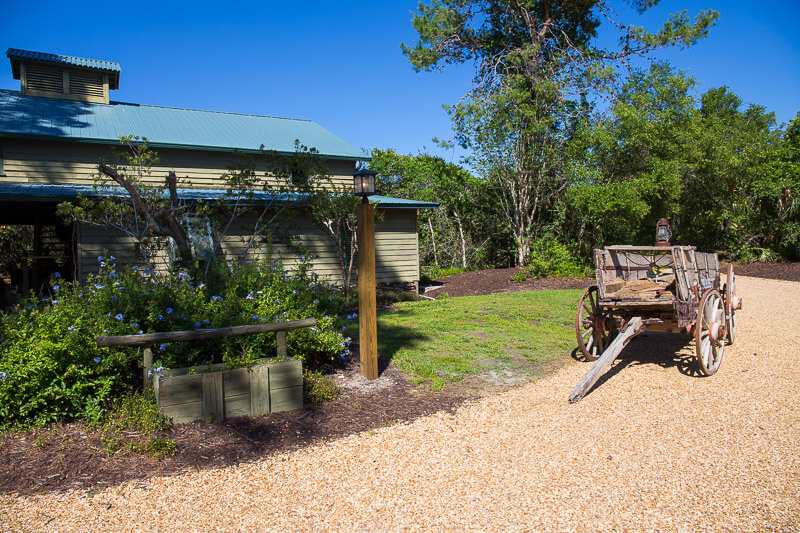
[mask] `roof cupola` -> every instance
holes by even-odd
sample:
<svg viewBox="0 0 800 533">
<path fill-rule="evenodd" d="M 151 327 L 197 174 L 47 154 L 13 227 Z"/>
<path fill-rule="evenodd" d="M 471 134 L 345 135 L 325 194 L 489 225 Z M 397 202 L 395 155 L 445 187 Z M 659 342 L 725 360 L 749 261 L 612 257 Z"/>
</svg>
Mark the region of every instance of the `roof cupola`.
<svg viewBox="0 0 800 533">
<path fill-rule="evenodd" d="M 118 89 L 121 69 L 119 63 L 10 48 L 5 52 L 11 63 L 13 78 L 21 80 L 21 93 L 26 96 L 37 96 L 109 104 L 109 90 Z"/>
</svg>

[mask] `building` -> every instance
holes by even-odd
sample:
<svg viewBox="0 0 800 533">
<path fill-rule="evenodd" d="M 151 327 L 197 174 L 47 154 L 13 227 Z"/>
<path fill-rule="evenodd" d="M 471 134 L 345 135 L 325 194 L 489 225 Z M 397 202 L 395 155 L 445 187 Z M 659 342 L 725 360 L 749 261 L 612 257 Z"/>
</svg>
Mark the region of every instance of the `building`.
<svg viewBox="0 0 800 533">
<path fill-rule="evenodd" d="M 109 93 L 119 87 L 121 69 L 118 63 L 14 49 L 7 49 L 13 77 L 20 80 L 21 91 L 0 90 L 0 225 L 31 228 L 32 246 L 25 265 L 12 271 L 12 282 L 24 288 L 38 288 L 57 269 L 68 279 L 83 279 L 98 267 L 97 256 L 107 252 L 121 259 L 131 259 L 131 240 L 118 232 L 86 224 L 66 224 L 55 214 L 58 203 L 97 194 L 92 182 L 100 160 L 112 161 L 112 147 L 120 148 L 119 136 L 146 137 L 161 160 L 152 170 L 153 183 L 162 183 L 169 170 L 192 181 L 190 188 L 179 189 L 180 196 L 187 200 L 218 198 L 224 193 L 222 177 L 235 151 L 259 155 L 262 148 L 286 155 L 296 152 L 296 141 L 316 149 L 325 159 L 331 183 L 350 188 L 357 163 L 370 157 L 312 121 L 163 107 L 111 101 Z M 373 196 L 383 217 L 376 225 L 376 275 L 378 283 L 418 284 L 419 269 L 416 209 L 435 208 L 436 204 Z M 337 281 L 339 270 L 334 245 L 313 222 L 301 202 L 295 208 L 293 233 L 298 235 L 313 259 L 316 273 Z M 228 255 L 239 253 L 235 239 L 220 244 Z M 279 251 L 290 265 L 295 255 L 290 248 L 282 245 Z M 263 180 L 272 180 L 264 166 L 255 168 Z M 332 185 L 323 183 L 317 185 L 324 189 Z"/>
</svg>

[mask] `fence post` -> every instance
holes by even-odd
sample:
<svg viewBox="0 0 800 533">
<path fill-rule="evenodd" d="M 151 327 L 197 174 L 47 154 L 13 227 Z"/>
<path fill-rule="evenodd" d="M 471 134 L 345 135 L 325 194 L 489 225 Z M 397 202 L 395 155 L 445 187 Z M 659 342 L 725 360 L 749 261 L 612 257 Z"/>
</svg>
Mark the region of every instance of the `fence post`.
<svg viewBox="0 0 800 533">
<path fill-rule="evenodd" d="M 143 371 L 144 385 L 144 389 L 147 390 L 152 388 L 152 377 L 153 355 L 151 345 L 144 346 L 144 366 Z"/>
<path fill-rule="evenodd" d="M 286 343 L 287 335 L 287 331 L 277 331 L 277 355 L 282 358 L 286 358 L 287 354 L 287 341 Z"/>
</svg>

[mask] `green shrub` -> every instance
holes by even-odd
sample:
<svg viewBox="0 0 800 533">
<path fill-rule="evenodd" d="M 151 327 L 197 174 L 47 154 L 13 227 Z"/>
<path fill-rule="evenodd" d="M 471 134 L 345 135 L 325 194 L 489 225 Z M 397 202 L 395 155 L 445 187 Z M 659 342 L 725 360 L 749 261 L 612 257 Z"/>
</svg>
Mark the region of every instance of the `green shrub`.
<svg viewBox="0 0 800 533">
<path fill-rule="evenodd" d="M 534 242 L 531 248 L 530 261 L 527 268 L 530 276 L 536 279 L 551 276 L 585 277 L 590 270 L 586 267 L 581 265 L 569 247 L 561 243 L 551 234 L 545 234 Z"/>
<path fill-rule="evenodd" d="M 148 393 L 143 394 L 134 393 L 125 395 L 116 401 L 113 408 L 100 427 L 101 435 L 100 439 L 104 446 L 106 454 L 110 456 L 123 448 L 135 453 L 147 453 L 157 457 L 165 457 L 173 454 L 176 450 L 176 445 L 173 440 L 154 434 L 169 427 L 169 422 L 159 411 L 154 397 Z"/>
<path fill-rule="evenodd" d="M 520 270 L 510 276 L 510 280 L 515 283 L 520 283 L 525 282 L 528 278 L 528 272 L 525 270 Z"/>
<path fill-rule="evenodd" d="M 425 265 L 421 267 L 420 280 L 421 283 L 429 283 L 434 280 L 453 275 L 466 272 L 468 270 L 460 267 L 442 268 L 436 265 Z"/>
<path fill-rule="evenodd" d="M 345 298 L 318 280 L 303 257 L 295 272 L 286 271 L 280 261 L 240 261 L 210 265 L 207 272 L 198 268 L 194 276 L 184 269 L 158 274 L 133 267 L 117 268 L 113 257 L 99 258 L 101 270 L 83 284 L 63 282 L 58 276 L 52 280 L 52 296 L 39 301 L 29 297 L 0 318 L 0 429 L 16 425 L 37 426 L 58 420 L 84 419 L 93 423 L 100 420 L 109 401 L 133 389 L 141 389 L 141 352 L 133 347 L 97 348 L 96 338 L 102 336 L 211 328 L 316 318 L 317 326 L 287 333 L 288 355 L 300 354 L 305 366 L 328 364 L 348 355 L 347 341 L 341 332 L 357 317 L 338 318 Z M 262 334 L 197 343 L 181 342 L 154 345 L 154 367 L 176 368 L 217 363 L 238 366 L 258 358 L 276 355 L 276 334 Z"/>
<path fill-rule="evenodd" d="M 305 370 L 303 376 L 304 385 L 303 386 L 305 404 L 315 404 L 333 400 L 338 396 L 340 392 L 334 380 L 331 376 L 322 374 L 320 371 L 313 371 Z"/>
</svg>

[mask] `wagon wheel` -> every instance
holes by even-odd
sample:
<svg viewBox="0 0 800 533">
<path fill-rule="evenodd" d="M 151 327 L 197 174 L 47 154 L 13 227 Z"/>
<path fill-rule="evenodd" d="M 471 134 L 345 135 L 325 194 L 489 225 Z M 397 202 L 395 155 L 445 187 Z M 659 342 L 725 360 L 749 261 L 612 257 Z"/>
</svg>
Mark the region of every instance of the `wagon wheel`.
<svg viewBox="0 0 800 533">
<path fill-rule="evenodd" d="M 585 290 L 578 304 L 575 324 L 578 347 L 588 361 L 594 361 L 598 359 L 609 344 L 609 337 L 613 331 L 609 326 L 609 312 L 599 304 L 599 292 L 597 286 L 591 286 Z"/>
<path fill-rule="evenodd" d="M 695 332 L 696 357 L 702 374 L 709 376 L 714 374 L 718 369 L 721 363 L 725 346 L 725 323 L 726 319 L 723 300 L 719 291 L 715 289 L 709 289 L 702 297 L 697 313 Z"/>
<path fill-rule="evenodd" d="M 727 344 L 731 345 L 735 342 L 736 326 L 736 321 L 735 314 L 736 310 L 740 308 L 740 299 L 735 294 L 735 278 L 733 264 L 728 264 L 726 283 L 724 287 L 726 322 L 726 336 Z"/>
</svg>

